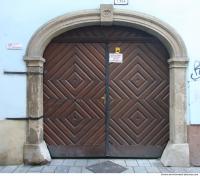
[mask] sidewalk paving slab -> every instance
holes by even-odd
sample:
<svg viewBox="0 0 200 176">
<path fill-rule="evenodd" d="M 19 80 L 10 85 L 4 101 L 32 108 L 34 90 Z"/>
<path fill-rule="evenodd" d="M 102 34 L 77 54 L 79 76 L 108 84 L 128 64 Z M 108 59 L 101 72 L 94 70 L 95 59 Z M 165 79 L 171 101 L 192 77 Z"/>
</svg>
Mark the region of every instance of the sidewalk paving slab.
<svg viewBox="0 0 200 176">
<path fill-rule="evenodd" d="M 1 170 L 6 166 L 0 166 L 0 173 L 1 171 Z"/>
<path fill-rule="evenodd" d="M 127 166 L 139 166 L 136 159 L 126 159 L 125 161 Z"/>
<path fill-rule="evenodd" d="M 54 159 L 50 162 L 52 163 L 49 163 L 49 165 L 54 166 L 62 165 L 64 161 L 64 159 Z"/>
<path fill-rule="evenodd" d="M 63 163 L 62 164 L 62 165 L 69 166 L 74 166 L 76 161 L 78 160 L 75 159 L 64 159 Z"/>
<path fill-rule="evenodd" d="M 121 173 L 134 173 L 133 167 L 125 167 L 128 169 L 125 171 Z"/>
<path fill-rule="evenodd" d="M 88 159 L 87 166 L 90 166 L 91 165 L 100 163 L 100 160 L 98 159 Z"/>
<path fill-rule="evenodd" d="M 158 168 L 160 171 L 160 173 L 173 173 L 174 172 L 172 168 L 170 167 L 158 167 Z"/>
<path fill-rule="evenodd" d="M 55 173 L 68 173 L 70 168 L 71 167 L 67 166 L 61 165 L 63 166 L 57 166 L 55 170 Z"/>
<path fill-rule="evenodd" d="M 89 170 L 84 167 L 82 169 L 82 173 L 93 173 L 93 172 Z"/>
<path fill-rule="evenodd" d="M 148 160 L 151 166 L 159 167 L 163 167 L 163 165 L 160 160 L 156 159 L 150 159 Z"/>
<path fill-rule="evenodd" d="M 39 173 L 41 172 L 41 170 L 45 167 L 43 166 L 30 166 L 32 167 L 28 170 L 29 174 L 31 172 L 36 173 L 34 172 Z"/>
<path fill-rule="evenodd" d="M 78 166 L 80 167 L 76 166 L 73 166 L 69 168 L 69 173 L 81 173 L 82 171 L 82 167 Z"/>
<path fill-rule="evenodd" d="M 149 161 L 150 160 L 141 159 L 137 159 L 137 161 L 138 165 L 144 167 L 145 166 L 149 166 L 150 168 L 151 165 Z"/>
<path fill-rule="evenodd" d="M 87 165 L 88 160 L 86 159 L 78 159 L 80 160 L 76 160 L 74 166 L 82 166 L 86 167 Z"/>
<path fill-rule="evenodd" d="M 183 167 L 172 167 L 173 171 L 173 173 L 186 173 L 187 172 L 185 168 Z"/>
<path fill-rule="evenodd" d="M 46 166 L 40 171 L 43 173 L 54 173 L 57 166 L 53 165 L 55 166 Z"/>
<path fill-rule="evenodd" d="M 147 171 L 145 167 L 143 166 L 138 167 L 140 166 L 134 166 L 133 169 L 135 173 L 147 173 Z"/>
<path fill-rule="evenodd" d="M 12 173 L 16 170 L 18 166 L 17 165 L 13 165 L 11 166 L 5 166 L 2 170 L 1 168 L 1 173 Z"/>
<path fill-rule="evenodd" d="M 112 159 L 109 161 L 111 161 L 116 164 L 126 167 L 127 166 L 125 160 L 123 159 Z"/>
<path fill-rule="evenodd" d="M 148 173 L 160 173 L 160 170 L 156 167 L 145 167 Z"/>
<path fill-rule="evenodd" d="M 200 173 L 200 167 L 186 167 L 184 168 L 187 173 Z"/>
<path fill-rule="evenodd" d="M 24 173 L 28 172 L 28 170 L 33 166 L 27 165 L 22 165 L 18 166 L 16 170 L 15 169 L 14 173 Z"/>
</svg>

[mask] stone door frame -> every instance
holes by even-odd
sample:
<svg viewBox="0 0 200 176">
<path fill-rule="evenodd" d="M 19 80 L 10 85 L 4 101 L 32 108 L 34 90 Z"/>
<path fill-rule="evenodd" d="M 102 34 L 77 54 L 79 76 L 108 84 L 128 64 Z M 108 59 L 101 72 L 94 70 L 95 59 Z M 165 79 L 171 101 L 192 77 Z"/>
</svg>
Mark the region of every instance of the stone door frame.
<svg viewBox="0 0 200 176">
<path fill-rule="evenodd" d="M 27 138 L 24 147 L 24 162 L 30 164 L 44 164 L 50 161 L 51 159 L 49 152 L 43 138 L 43 63 L 45 62 L 45 58 L 43 58 L 43 53 L 46 47 L 51 40 L 52 39 L 60 34 L 69 30 L 85 26 L 100 25 L 117 25 L 133 27 L 144 31 L 153 35 L 161 41 L 169 52 L 170 56 L 168 61 L 169 65 L 169 87 L 170 96 L 169 108 L 170 132 L 169 141 L 162 155 L 161 160 L 165 166 L 189 166 L 189 147 L 187 141 L 186 112 L 186 71 L 188 63 L 187 51 L 184 42 L 176 31 L 167 24 L 152 16 L 132 11 L 113 9 L 113 5 L 107 4 L 100 5 L 100 9 L 79 11 L 73 13 L 69 13 L 58 17 L 50 21 L 41 27 L 32 37 L 28 45 L 24 59 L 26 63 L 28 75 L 27 78 L 27 116 L 29 117 L 27 131 Z"/>
</svg>

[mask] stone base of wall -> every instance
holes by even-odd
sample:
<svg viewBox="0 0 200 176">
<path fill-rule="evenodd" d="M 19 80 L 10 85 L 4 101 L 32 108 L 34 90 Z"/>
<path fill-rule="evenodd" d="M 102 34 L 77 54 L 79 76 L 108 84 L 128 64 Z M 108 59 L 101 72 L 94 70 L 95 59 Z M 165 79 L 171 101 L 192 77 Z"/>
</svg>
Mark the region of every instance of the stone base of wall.
<svg viewBox="0 0 200 176">
<path fill-rule="evenodd" d="M 200 166 L 200 125 L 189 125 L 188 128 L 188 139 L 190 154 L 190 159 L 191 165 L 196 166 Z"/>
<path fill-rule="evenodd" d="M 0 165 L 7 165 L 22 164 L 23 162 L 23 152 L 24 144 L 26 140 L 26 135 L 27 121 L 21 120 L 1 120 L 0 123 Z"/>
</svg>

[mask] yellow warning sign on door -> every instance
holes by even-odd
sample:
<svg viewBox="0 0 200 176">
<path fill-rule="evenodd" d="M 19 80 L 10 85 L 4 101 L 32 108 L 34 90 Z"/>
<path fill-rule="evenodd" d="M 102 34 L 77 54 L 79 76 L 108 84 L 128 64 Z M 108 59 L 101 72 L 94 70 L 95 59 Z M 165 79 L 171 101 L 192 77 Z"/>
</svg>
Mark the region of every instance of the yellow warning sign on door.
<svg viewBox="0 0 200 176">
<path fill-rule="evenodd" d="M 121 48 L 119 47 L 115 47 L 115 53 L 120 53 L 121 52 Z"/>
</svg>

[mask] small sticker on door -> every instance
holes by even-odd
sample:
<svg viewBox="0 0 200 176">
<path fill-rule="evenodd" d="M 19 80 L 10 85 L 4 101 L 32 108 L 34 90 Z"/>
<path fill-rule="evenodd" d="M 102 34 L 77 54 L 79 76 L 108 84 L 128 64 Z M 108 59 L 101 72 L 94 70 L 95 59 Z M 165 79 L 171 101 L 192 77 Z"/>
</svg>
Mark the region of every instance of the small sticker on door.
<svg viewBox="0 0 200 176">
<path fill-rule="evenodd" d="M 122 63 L 123 61 L 123 54 L 119 53 L 109 53 L 109 62 L 112 63 Z"/>
<path fill-rule="evenodd" d="M 121 52 L 121 48 L 119 47 L 115 47 L 115 53 L 120 53 Z"/>
</svg>

